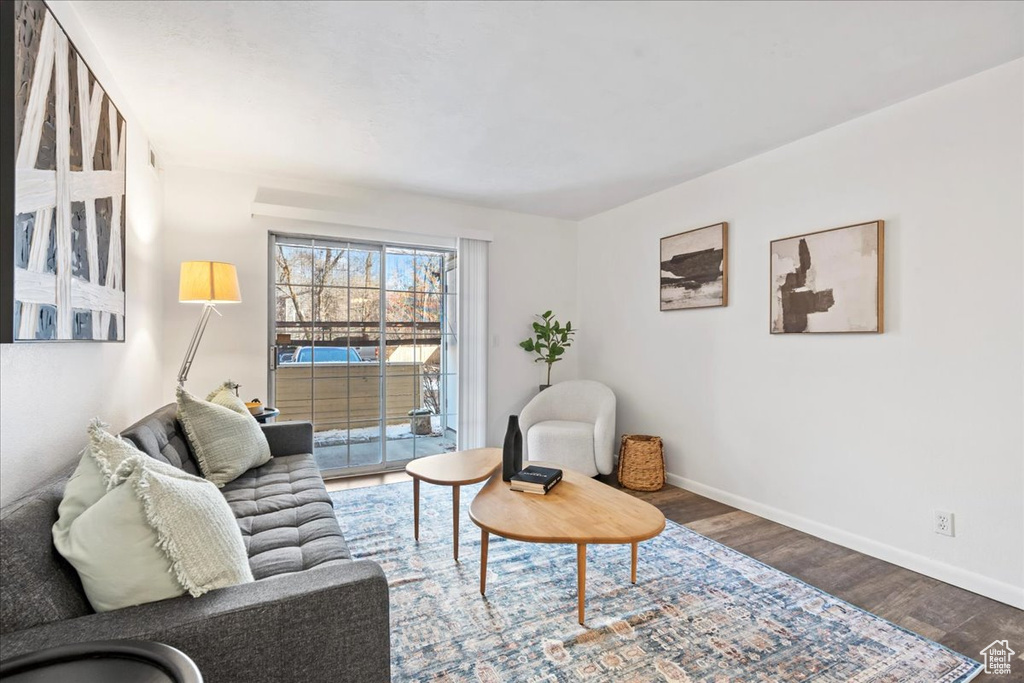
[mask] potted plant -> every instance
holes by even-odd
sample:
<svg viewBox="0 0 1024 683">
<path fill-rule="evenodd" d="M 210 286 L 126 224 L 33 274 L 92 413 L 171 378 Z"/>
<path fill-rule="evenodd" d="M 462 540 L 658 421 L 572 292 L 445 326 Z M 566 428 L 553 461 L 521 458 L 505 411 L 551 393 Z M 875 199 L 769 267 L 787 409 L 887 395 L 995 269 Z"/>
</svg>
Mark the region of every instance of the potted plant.
<svg viewBox="0 0 1024 683">
<path fill-rule="evenodd" d="M 547 363 L 547 383 L 539 387 L 542 391 L 551 385 L 551 368 L 553 364 L 561 360 L 567 348 L 571 346 L 576 330 L 572 328 L 571 321 L 562 326 L 550 310 L 536 317 L 540 320 L 533 323 L 534 336 L 519 343 L 520 347 L 530 353 L 534 353 L 538 356 L 533 361 Z"/>
</svg>

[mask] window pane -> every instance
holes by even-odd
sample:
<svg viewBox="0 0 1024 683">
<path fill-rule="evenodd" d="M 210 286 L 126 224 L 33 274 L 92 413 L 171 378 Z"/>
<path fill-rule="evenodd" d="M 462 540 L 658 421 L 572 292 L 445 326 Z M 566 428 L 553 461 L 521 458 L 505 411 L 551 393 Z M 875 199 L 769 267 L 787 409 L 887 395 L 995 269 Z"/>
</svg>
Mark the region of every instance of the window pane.
<svg viewBox="0 0 1024 683">
<path fill-rule="evenodd" d="M 430 435 L 415 435 L 415 457 L 418 458 L 436 454 L 454 451 L 457 445 L 456 423 L 452 415 L 431 415 Z"/>
<path fill-rule="evenodd" d="M 314 378 L 318 380 L 336 380 L 342 383 L 347 383 L 349 374 L 348 365 L 359 364 L 360 359 L 358 351 L 349 346 L 344 330 L 335 328 L 332 333 L 337 335 L 334 339 L 321 342 L 312 347 L 299 348 L 296 352 L 295 360 L 308 363 L 312 361 Z M 321 388 L 318 384 L 316 398 L 318 402 L 322 396 L 319 392 Z"/>
<path fill-rule="evenodd" d="M 352 249 L 349 254 L 350 287 L 379 288 L 380 284 L 380 252 Z"/>
<path fill-rule="evenodd" d="M 421 408 L 422 394 L 420 388 L 420 376 L 413 374 L 396 375 L 390 374 L 387 378 L 386 415 L 387 420 L 390 425 L 397 425 L 408 422 L 410 411 Z"/>
<path fill-rule="evenodd" d="M 415 319 L 416 309 L 415 311 L 416 298 L 415 294 L 411 292 L 388 291 L 386 294 L 387 300 L 386 311 L 386 315 L 388 323 L 397 322 L 413 322 Z"/>
<path fill-rule="evenodd" d="M 446 374 L 441 376 L 442 388 L 442 412 L 450 416 L 455 416 L 458 411 L 458 386 L 456 374 Z M 453 430 L 457 428 L 457 420 L 450 423 L 450 426 Z"/>
<path fill-rule="evenodd" d="M 372 421 L 352 421 L 348 435 L 350 464 L 351 467 L 364 467 L 370 465 L 382 463 L 381 440 L 381 428 L 379 420 Z"/>
<path fill-rule="evenodd" d="M 350 467 L 350 456 L 347 436 L 341 438 L 340 435 L 348 435 L 346 430 L 336 430 L 322 434 L 314 433 L 314 457 L 320 470 L 336 470 Z"/>
<path fill-rule="evenodd" d="M 442 370 L 446 373 L 454 375 L 458 373 L 458 348 L 454 341 L 454 337 L 446 334 L 442 340 L 441 354 Z"/>
<path fill-rule="evenodd" d="M 379 366 L 381 361 L 379 344 L 380 336 L 378 322 L 353 322 L 350 328 L 349 346 L 359 354 L 360 364 Z M 378 366 L 373 372 L 377 375 L 381 374 Z"/>
<path fill-rule="evenodd" d="M 445 269 L 445 291 L 452 293 L 457 293 L 457 281 L 458 265 L 456 252 L 449 252 L 444 255 Z"/>
<path fill-rule="evenodd" d="M 275 256 L 276 269 L 276 283 L 290 283 L 300 285 L 312 285 L 312 258 L 313 252 L 311 248 L 282 245 L 277 245 Z"/>
<path fill-rule="evenodd" d="M 314 254 L 314 269 L 313 278 L 314 284 L 333 287 L 345 287 L 349 286 L 348 277 L 348 268 L 347 249 L 339 247 L 316 247 Z"/>
<path fill-rule="evenodd" d="M 457 331 L 458 314 L 457 299 L 455 295 L 447 294 L 444 297 L 443 319 L 444 317 L 444 331 L 448 334 L 455 334 Z"/>
<path fill-rule="evenodd" d="M 441 319 L 442 294 L 421 293 L 416 295 L 415 305 L 416 307 L 416 321 L 422 323 L 433 323 L 436 331 Z"/>
<path fill-rule="evenodd" d="M 388 375 L 407 375 L 417 373 L 419 365 L 416 361 L 416 344 L 409 342 L 392 344 L 388 349 L 387 370 Z"/>
<path fill-rule="evenodd" d="M 312 420 L 312 384 L 309 367 L 289 367 L 281 364 L 277 372 L 276 383 L 275 407 L 279 409 L 281 413 L 278 419 L 285 421 L 291 420 L 306 421 Z"/>
<path fill-rule="evenodd" d="M 416 290 L 426 292 L 438 292 L 442 291 L 443 285 L 443 260 L 441 255 L 437 254 L 426 254 L 420 253 L 416 258 Z"/>
<path fill-rule="evenodd" d="M 415 282 L 415 254 L 410 250 L 398 250 L 388 249 L 386 257 L 387 268 L 386 289 L 400 291 L 413 291 Z"/>
<path fill-rule="evenodd" d="M 427 363 L 422 366 L 420 376 L 421 407 L 436 415 L 444 412 L 443 397 L 443 387 L 442 376 L 437 365 Z"/>
<path fill-rule="evenodd" d="M 371 323 L 375 326 L 379 326 L 380 314 L 380 289 L 352 288 L 349 295 L 349 320 L 353 323 L 359 323 L 364 327 L 369 328 L 363 323 Z"/>
<path fill-rule="evenodd" d="M 314 289 L 315 319 L 319 322 L 334 324 L 340 323 L 347 326 L 347 322 L 349 318 L 349 289 L 344 287 L 320 287 Z"/>
<path fill-rule="evenodd" d="M 294 323 L 306 323 L 312 319 L 312 307 L 313 291 L 312 287 L 303 287 L 286 284 L 275 286 L 275 319 L 278 327 L 289 327 Z"/>
</svg>

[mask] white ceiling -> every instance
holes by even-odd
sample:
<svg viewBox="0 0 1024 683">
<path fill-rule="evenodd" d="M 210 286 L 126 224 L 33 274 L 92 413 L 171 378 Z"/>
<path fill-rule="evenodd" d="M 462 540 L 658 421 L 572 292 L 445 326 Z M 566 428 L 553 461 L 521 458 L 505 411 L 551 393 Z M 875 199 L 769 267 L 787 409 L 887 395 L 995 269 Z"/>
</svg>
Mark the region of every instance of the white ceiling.
<svg viewBox="0 0 1024 683">
<path fill-rule="evenodd" d="M 91 0 L 73 4 L 165 163 L 262 172 L 424 193 L 480 205 L 575 219 L 589 216 L 1021 56 L 1024 51 L 1024 2 L 132 2 Z"/>
</svg>

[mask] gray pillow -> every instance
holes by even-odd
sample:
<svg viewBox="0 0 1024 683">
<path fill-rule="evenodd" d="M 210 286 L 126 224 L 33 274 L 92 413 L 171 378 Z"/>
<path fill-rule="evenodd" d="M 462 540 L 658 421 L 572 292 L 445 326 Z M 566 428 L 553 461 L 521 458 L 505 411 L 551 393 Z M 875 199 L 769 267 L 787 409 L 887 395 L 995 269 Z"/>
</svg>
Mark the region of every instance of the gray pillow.
<svg viewBox="0 0 1024 683">
<path fill-rule="evenodd" d="M 108 491 L 68 521 L 64 504 L 54 531 L 54 547 L 76 568 L 91 605 L 100 612 L 171 598 L 187 593 L 197 597 L 212 589 L 253 581 L 240 531 L 231 510 L 221 493 L 209 482 L 151 458 L 137 451 L 126 456 L 109 476 Z M 101 460 L 87 452 L 82 463 Z M 108 445 L 119 438 L 108 435 Z M 83 478 L 89 471 L 88 467 L 82 470 Z"/>
<path fill-rule="evenodd" d="M 218 404 L 201 400 L 190 394 L 182 387 L 177 388 L 177 418 L 182 425 L 200 468 L 206 478 L 220 488 L 248 470 L 265 464 L 271 457 L 269 445 L 259 425 L 242 404 L 244 414 Z"/>
</svg>

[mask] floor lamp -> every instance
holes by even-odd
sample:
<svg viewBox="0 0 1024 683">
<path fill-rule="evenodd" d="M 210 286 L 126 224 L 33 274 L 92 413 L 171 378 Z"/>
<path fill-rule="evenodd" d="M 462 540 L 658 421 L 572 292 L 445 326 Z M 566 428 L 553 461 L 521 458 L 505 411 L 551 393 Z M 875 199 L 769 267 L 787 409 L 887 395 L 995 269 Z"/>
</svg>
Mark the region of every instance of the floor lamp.
<svg viewBox="0 0 1024 683">
<path fill-rule="evenodd" d="M 186 380 L 211 312 L 216 312 L 216 303 L 236 303 L 241 301 L 236 269 L 233 264 L 209 261 L 186 261 L 181 264 L 179 287 L 179 303 L 203 303 L 203 309 L 177 377 L 178 385 L 183 386 Z"/>
</svg>

